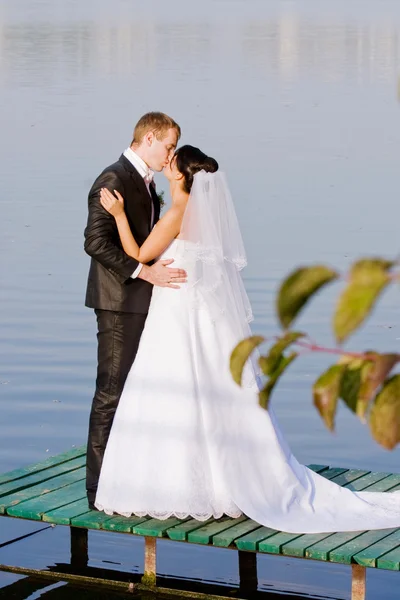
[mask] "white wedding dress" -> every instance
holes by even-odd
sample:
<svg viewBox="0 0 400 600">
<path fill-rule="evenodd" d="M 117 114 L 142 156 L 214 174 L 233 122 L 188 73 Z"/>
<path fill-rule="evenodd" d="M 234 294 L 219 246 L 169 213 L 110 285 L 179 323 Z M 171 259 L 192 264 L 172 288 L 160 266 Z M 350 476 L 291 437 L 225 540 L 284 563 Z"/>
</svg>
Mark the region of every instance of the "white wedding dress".
<svg viewBox="0 0 400 600">
<path fill-rule="evenodd" d="M 272 410 L 266 411 L 258 405 L 258 386 L 249 366 L 244 387 L 236 386 L 229 371 L 229 359 L 232 350 L 241 338 L 248 324 L 239 324 L 230 311 L 221 309 L 217 318 L 209 293 L 199 285 L 191 285 L 195 266 L 193 256 L 182 239 L 176 239 L 162 256 L 175 259 L 174 266 L 186 269 L 189 281 L 178 289 L 154 288 L 150 309 L 136 359 L 128 376 L 113 423 L 103 462 L 95 505 L 109 514 L 149 516 L 159 519 L 192 517 L 201 520 L 228 515 L 235 518 L 242 514 L 267 527 L 294 533 L 349 531 L 400 527 L 400 496 L 396 493 L 353 492 L 326 479 L 297 462 L 280 431 Z"/>
</svg>

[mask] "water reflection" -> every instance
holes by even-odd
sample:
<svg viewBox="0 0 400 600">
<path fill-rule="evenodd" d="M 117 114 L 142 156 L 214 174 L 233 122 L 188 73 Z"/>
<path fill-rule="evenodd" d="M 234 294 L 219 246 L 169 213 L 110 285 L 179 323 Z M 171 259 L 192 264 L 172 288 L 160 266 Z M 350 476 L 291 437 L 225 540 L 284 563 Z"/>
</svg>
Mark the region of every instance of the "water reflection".
<svg viewBox="0 0 400 600">
<path fill-rule="evenodd" d="M 127 76 L 156 73 L 161 69 L 180 69 L 184 72 L 192 65 L 214 72 L 218 69 L 229 69 L 235 55 L 240 62 L 242 75 L 257 73 L 260 78 L 273 75 L 284 81 L 306 76 L 334 82 L 348 78 L 359 82 L 392 81 L 398 70 L 399 62 L 399 27 L 392 23 L 371 25 L 363 23 L 329 22 L 305 19 L 295 13 L 287 13 L 273 19 L 250 19 L 226 21 L 222 33 L 219 25 L 207 20 L 159 22 L 156 16 L 139 21 L 119 22 L 96 21 L 56 23 L 42 22 L 1 23 L 0 28 L 0 77 L 4 80 L 30 86 L 46 85 L 64 79 L 100 76 Z"/>
<path fill-rule="evenodd" d="M 1 593 L 9 600 L 25 600 L 29 598 L 45 598 L 49 600 L 55 599 L 60 600 L 69 600 L 73 597 L 78 600 L 109 600 L 111 594 L 113 598 L 122 600 L 132 598 L 132 593 L 126 594 L 113 590 L 102 590 L 98 588 L 92 589 L 87 589 L 68 583 L 42 579 L 40 580 L 28 577 L 19 580 L 3 588 Z"/>
<path fill-rule="evenodd" d="M 88 577 L 104 577 L 104 580 L 109 579 L 119 581 L 126 581 L 126 585 L 119 588 L 108 588 L 92 585 L 85 588 L 75 583 L 67 583 L 63 581 L 56 581 L 49 579 L 37 579 L 30 577 L 18 580 L 2 588 L 0 595 L 8 600 L 24 600 L 36 598 L 44 598 L 48 600 L 69 600 L 73 597 L 77 600 L 110 600 L 111 596 L 114 600 L 131 600 L 133 596 L 139 600 L 148 600 L 152 598 L 164 598 L 161 594 L 134 591 L 134 584 L 132 584 L 132 591 L 128 591 L 132 577 L 126 572 L 114 572 L 108 573 L 104 571 L 97 573 L 93 570 L 88 569 L 87 572 L 80 572 L 79 575 L 84 575 Z M 244 589 L 225 586 L 218 586 L 185 580 L 177 580 L 163 578 L 158 581 L 158 586 L 175 590 L 174 599 L 187 598 L 188 592 L 206 595 L 215 598 L 219 596 L 235 598 L 251 598 L 251 600 L 281 600 L 283 594 L 270 591 L 261 590 L 249 592 Z M 301 600 L 307 598 L 312 598 L 322 600 L 326 597 L 316 593 L 311 596 L 307 594 L 299 594 L 284 593 L 285 600 Z M 185 595 L 179 597 L 179 590 L 183 591 Z M 140 581 L 140 577 L 134 577 L 134 581 Z"/>
</svg>

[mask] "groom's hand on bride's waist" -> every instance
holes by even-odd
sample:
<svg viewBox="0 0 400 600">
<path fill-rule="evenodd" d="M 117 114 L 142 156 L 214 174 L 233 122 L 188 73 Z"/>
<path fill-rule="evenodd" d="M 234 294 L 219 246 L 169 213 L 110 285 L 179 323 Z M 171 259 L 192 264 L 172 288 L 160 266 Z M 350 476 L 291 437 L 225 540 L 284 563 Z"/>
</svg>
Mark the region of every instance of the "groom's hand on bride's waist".
<svg viewBox="0 0 400 600">
<path fill-rule="evenodd" d="M 138 275 L 138 278 L 143 279 L 154 285 L 161 287 L 168 287 L 176 289 L 180 288 L 178 284 L 187 282 L 187 273 L 182 269 L 169 267 L 174 261 L 172 258 L 167 260 L 160 260 L 151 266 L 144 265 Z"/>
</svg>

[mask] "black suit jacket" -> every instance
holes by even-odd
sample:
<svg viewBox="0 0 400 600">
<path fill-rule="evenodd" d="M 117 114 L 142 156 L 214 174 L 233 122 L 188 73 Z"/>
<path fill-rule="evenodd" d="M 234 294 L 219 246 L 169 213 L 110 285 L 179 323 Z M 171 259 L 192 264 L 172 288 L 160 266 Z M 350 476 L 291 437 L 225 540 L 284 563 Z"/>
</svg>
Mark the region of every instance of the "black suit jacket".
<svg viewBox="0 0 400 600">
<path fill-rule="evenodd" d="M 138 265 L 138 261 L 130 257 L 123 251 L 114 217 L 100 205 L 100 191 L 103 186 L 111 191 L 116 190 L 123 196 L 126 215 L 133 235 L 140 247 L 151 232 L 151 223 L 152 201 L 154 206 L 154 223 L 158 222 L 160 211 L 160 203 L 154 187 L 150 186 L 152 198 L 149 194 L 143 178 L 125 156 L 121 155 L 118 161 L 104 170 L 93 184 L 88 197 L 89 211 L 87 225 L 85 229 L 85 250 L 91 257 L 85 303 L 89 308 L 146 314 L 150 303 L 152 287 L 148 282 L 130 277 Z"/>
</svg>

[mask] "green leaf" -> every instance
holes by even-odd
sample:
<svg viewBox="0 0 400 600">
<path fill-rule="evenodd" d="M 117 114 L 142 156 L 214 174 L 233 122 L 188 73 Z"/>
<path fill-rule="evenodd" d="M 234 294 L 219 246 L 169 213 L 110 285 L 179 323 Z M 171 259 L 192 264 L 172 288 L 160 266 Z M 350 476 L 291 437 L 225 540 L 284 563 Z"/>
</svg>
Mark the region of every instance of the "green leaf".
<svg viewBox="0 0 400 600">
<path fill-rule="evenodd" d="M 383 271 L 388 272 L 397 262 L 390 260 L 377 257 L 375 258 L 371 258 L 361 259 L 354 263 L 350 271 L 350 277 L 357 276 L 364 277 L 367 273 L 367 277 L 369 276 L 368 273 L 370 269 L 385 270 Z"/>
<path fill-rule="evenodd" d="M 278 292 L 276 303 L 277 312 L 279 320 L 283 328 L 288 328 L 304 307 L 313 294 L 314 294 L 324 286 L 338 277 L 338 273 L 327 267 L 322 265 L 314 265 L 316 266 L 298 268 L 287 277 L 283 282 Z"/>
<path fill-rule="evenodd" d="M 370 313 L 376 302 L 379 296 L 391 280 L 388 271 L 393 264 L 392 262 L 381 259 L 363 259 L 354 264 L 350 272 L 349 282 L 347 286 L 340 296 L 337 305 L 334 316 L 333 325 L 334 332 L 338 343 L 341 343 L 362 324 Z"/>
<path fill-rule="evenodd" d="M 283 354 L 279 354 L 276 358 L 275 356 L 272 363 L 269 353 L 267 356 L 260 356 L 258 362 L 260 367 L 263 374 L 268 377 L 272 376 L 275 371 L 280 367 L 282 361 L 285 358 Z"/>
<path fill-rule="evenodd" d="M 313 392 L 314 404 L 324 421 L 330 431 L 334 431 L 335 421 L 335 417 L 340 388 L 343 374 L 346 369 L 346 365 L 342 364 L 338 364 L 332 366 L 318 378 L 313 387 Z"/>
<path fill-rule="evenodd" d="M 380 445 L 391 451 L 400 441 L 400 375 L 397 374 L 386 381 L 382 389 L 375 399 L 370 415 L 370 426 L 373 437 Z"/>
<path fill-rule="evenodd" d="M 371 357 L 368 367 L 363 369 L 362 382 L 359 394 L 359 402 L 364 408 L 363 415 L 358 411 L 359 416 L 364 416 L 369 402 L 373 399 L 379 387 L 389 375 L 395 365 L 398 361 L 398 354 L 380 354 L 371 352 L 367 355 Z"/>
<path fill-rule="evenodd" d="M 365 366 L 365 361 L 362 359 L 357 359 L 346 357 L 342 357 L 338 364 L 343 364 L 345 367 L 340 384 L 339 395 L 351 411 L 357 414 L 357 406 L 362 380 L 362 371 Z"/>
<path fill-rule="evenodd" d="M 266 384 L 259 394 L 259 403 L 262 408 L 267 409 L 269 404 L 271 393 L 277 382 L 283 373 L 298 355 L 298 354 L 294 352 L 287 356 L 281 355 L 281 359 L 279 365 L 275 370 L 272 376 L 268 380 Z"/>
<path fill-rule="evenodd" d="M 356 358 L 344 357 L 338 362 L 346 365 L 346 369 L 342 378 L 339 394 L 350 410 L 352 411 L 364 422 L 370 401 L 374 398 L 377 390 L 386 378 L 394 366 L 398 361 L 398 355 L 394 354 L 380 354 L 370 351 L 365 353 L 366 358 Z"/>
<path fill-rule="evenodd" d="M 230 368 L 233 379 L 239 385 L 241 385 L 243 370 L 246 363 L 252 353 L 265 339 L 261 336 L 252 336 L 242 341 L 235 347 L 230 358 Z"/>
<path fill-rule="evenodd" d="M 280 337 L 270 349 L 267 355 L 260 357 L 259 364 L 265 376 L 272 376 L 273 374 L 280 365 L 283 358 L 283 353 L 288 347 L 299 339 L 305 336 L 305 334 L 300 332 L 288 332 Z"/>
</svg>

